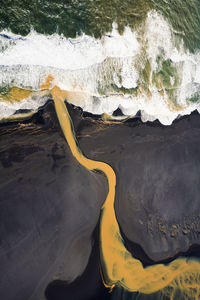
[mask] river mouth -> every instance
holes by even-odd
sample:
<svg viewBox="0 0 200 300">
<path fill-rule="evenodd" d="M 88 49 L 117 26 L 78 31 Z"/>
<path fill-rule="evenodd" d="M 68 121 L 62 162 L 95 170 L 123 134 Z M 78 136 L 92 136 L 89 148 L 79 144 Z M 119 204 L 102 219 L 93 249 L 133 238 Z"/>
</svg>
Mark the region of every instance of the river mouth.
<svg viewBox="0 0 200 300">
<path fill-rule="evenodd" d="M 40 235 L 36 235 L 37 240 L 52 228 L 48 220 L 54 211 L 55 216 L 54 227 L 63 227 L 58 249 L 69 241 L 63 242 L 67 227 L 73 229 L 70 215 L 66 217 L 68 223 L 65 223 L 60 210 L 68 201 L 67 194 L 74 185 L 75 176 L 67 183 L 68 187 L 59 203 L 62 207 L 53 208 L 53 199 L 56 195 L 54 185 L 59 192 L 66 186 L 66 178 L 70 178 L 67 172 L 74 173 L 72 166 L 74 162 L 69 153 L 64 150 L 66 146 L 61 133 L 52 103 L 50 102 L 31 119 L 24 121 L 1 124 L 0 130 L 4 145 L 1 149 L 1 173 L 5 175 L 5 179 L 1 178 L 1 195 L 6 195 L 7 203 L 12 203 L 12 208 L 7 205 L 7 215 L 2 214 L 2 218 L 6 218 L 7 226 L 13 226 L 8 220 L 14 219 L 20 226 L 22 233 L 30 222 L 26 217 L 23 222 L 19 221 L 23 214 L 15 209 L 17 205 L 27 214 L 33 213 L 32 208 L 34 199 L 38 198 L 36 213 L 43 208 L 41 206 L 45 199 L 52 208 L 48 210 L 43 222 L 41 222 L 42 214 L 37 217 Z M 143 124 L 139 119 L 129 120 L 125 124 L 113 122 L 106 123 L 101 120 L 95 120 L 88 115 L 84 116 L 81 110 L 68 104 L 68 108 L 73 121 L 79 144 L 84 153 L 89 157 L 100 159 L 102 155 L 107 155 L 105 160 L 113 164 L 116 172 L 122 174 L 122 168 L 126 168 L 125 173 L 131 175 L 126 162 L 123 161 L 124 154 L 132 148 L 133 141 L 138 145 L 142 145 L 142 141 L 150 141 L 154 138 L 154 143 L 163 143 L 163 135 L 169 147 L 168 138 L 173 139 L 179 137 L 179 142 L 174 151 L 181 155 L 182 151 L 179 145 L 182 141 L 189 141 L 188 148 L 188 155 L 183 157 L 190 160 L 190 170 L 193 166 L 192 160 L 197 164 L 199 160 L 189 154 L 191 150 L 195 154 L 198 149 L 199 123 L 199 115 L 195 113 L 188 117 L 184 117 L 176 121 L 172 128 L 163 126 L 158 123 Z M 137 243 L 142 245 L 145 251 L 139 248 L 136 256 L 146 265 L 154 264 L 155 261 L 167 263 L 176 257 L 178 251 L 182 255 L 199 257 L 199 247 L 194 246 L 188 250 L 190 244 L 199 244 L 198 221 L 198 206 L 193 193 L 193 204 L 189 210 L 187 206 L 187 218 L 176 208 L 173 217 L 173 222 L 169 220 L 169 224 L 164 222 L 160 223 L 160 218 L 156 219 L 158 215 L 158 208 L 164 213 L 163 219 L 167 220 L 166 207 L 162 211 L 162 207 L 147 207 L 151 215 L 151 219 L 146 218 L 146 224 L 141 224 L 142 211 L 137 207 L 132 206 L 131 198 L 124 199 L 123 187 L 127 180 L 127 176 L 124 181 L 118 182 L 117 199 L 115 207 L 118 221 L 121 227 L 127 249 L 131 251 L 131 244 L 125 236 Z M 100 198 L 96 198 L 98 209 L 92 206 L 90 212 L 86 212 L 85 216 L 86 220 L 82 221 L 85 227 L 84 231 L 80 233 L 80 240 L 75 243 L 75 247 L 71 250 L 84 248 L 85 254 L 75 266 L 69 264 L 59 273 L 56 269 L 60 263 L 55 264 L 53 272 L 59 280 L 73 276 L 74 272 L 82 273 L 88 262 L 92 250 L 84 244 L 84 239 L 89 240 L 98 220 L 101 205 L 107 192 L 105 179 L 100 174 L 96 174 L 99 180 L 95 181 L 93 177 L 89 180 L 94 180 L 95 188 L 101 189 Z M 148 230 L 148 243 L 138 243 L 137 238 L 143 230 Z M 20 240 L 22 236 L 17 232 L 8 237 L 5 229 L 2 235 L 11 242 Z M 147 251 L 148 247 L 152 247 L 155 237 L 162 247 L 159 246 L 160 252 Z M 86 227 L 88 216 L 95 211 L 95 217 L 90 228 Z M 21 247 L 27 246 L 27 259 L 30 254 L 29 250 L 32 246 L 25 240 Z M 47 287 L 51 280 L 47 277 L 44 284 L 39 288 L 38 292 Z M 127 217 L 130 230 L 127 230 L 127 225 L 124 219 L 131 207 L 132 215 Z M 164 249 L 162 242 L 164 238 L 168 242 L 172 251 L 170 252 L 168 248 Z M 38 171 L 42 172 L 41 183 L 37 182 Z M 195 176 L 190 184 L 194 190 L 194 184 L 199 178 Z M 23 197 L 30 199 L 25 210 Z M 72 241 L 78 225 L 74 224 L 74 228 L 71 235 Z M 134 129 L 137 140 L 130 134 L 130 129 Z M 56 178 L 59 174 L 62 179 L 60 184 L 56 183 Z M 130 145 L 123 143 L 123 138 L 130 141 Z M 169 156 L 165 156 L 170 163 L 173 152 Z M 138 218 L 132 225 L 133 214 Z M 7 184 L 6 182 L 8 174 L 12 174 Z M 136 173 L 139 177 L 142 164 Z M 132 186 L 127 185 L 125 189 L 127 192 Z M 49 200 L 43 195 L 48 191 Z M 85 191 L 89 197 L 92 204 L 91 194 Z M 10 192 L 13 185 L 15 193 Z M 25 272 L 21 272 L 21 277 L 25 276 Z M 149 256 L 149 260 L 145 257 L 144 253 Z M 143 151 L 148 151 L 143 145 Z M 135 231 L 134 236 L 129 233 Z M 54 261 L 55 254 L 51 254 Z M 82 264 L 82 271 L 78 268 Z M 122 202 L 125 210 L 121 208 Z M 154 132 L 150 139 L 151 131 Z M 139 214 L 133 213 L 134 209 Z M 97 193 L 93 190 L 93 196 Z M 73 259 L 76 259 L 77 251 Z M 67 251 L 64 255 L 70 255 Z M 173 200 L 175 207 L 177 203 Z M 135 245 L 133 244 L 133 255 Z M 24 249 L 20 247 L 17 251 Z M 31 172 L 26 170 L 31 168 Z M 40 183 L 40 188 L 36 186 Z M 176 228 L 171 226 L 176 224 Z M 175 248 L 171 247 L 175 243 Z M 14 251 L 11 246 L 10 251 Z M 140 151 L 141 155 L 145 152 Z M 11 270 L 14 267 L 10 265 Z M 173 147 L 174 143 L 170 142 Z M 98 254 L 96 256 L 98 262 Z"/>
<path fill-rule="evenodd" d="M 0 279 L 0 300 L 98 300 L 195 300 L 200 297 L 200 208 L 199 204 L 200 180 L 200 0 L 194 0 L 136 0 L 49 0 L 2 1 L 0 8 Z"/>
</svg>

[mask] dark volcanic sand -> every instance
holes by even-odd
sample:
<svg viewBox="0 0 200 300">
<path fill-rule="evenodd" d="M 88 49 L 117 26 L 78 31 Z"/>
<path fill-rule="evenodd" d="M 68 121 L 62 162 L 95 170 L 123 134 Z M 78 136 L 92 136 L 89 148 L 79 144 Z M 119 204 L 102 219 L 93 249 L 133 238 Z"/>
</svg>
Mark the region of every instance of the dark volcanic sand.
<svg viewBox="0 0 200 300">
<path fill-rule="evenodd" d="M 86 268 L 93 244 L 92 234 L 98 223 L 101 205 L 105 199 L 107 191 L 106 177 L 88 171 L 76 162 L 68 148 L 57 121 L 52 103 L 43 111 L 43 118 L 39 118 L 39 114 L 28 124 L 22 125 L 12 124 L 8 126 L 1 126 L 0 131 L 0 234 L 0 300 L 40 300 L 47 286 L 54 279 L 59 279 L 71 281 L 81 274 Z M 67 295 L 73 294 L 78 296 L 69 299 L 88 299 L 90 295 L 95 295 L 102 286 L 100 274 L 97 260 L 94 265 L 94 272 L 87 272 L 85 282 L 79 281 L 77 286 L 71 287 Z M 84 291 L 83 285 L 87 280 L 91 282 Z M 64 298 L 50 297 L 49 299 L 59 300 Z M 49 297 L 50 286 L 46 292 Z"/>
<path fill-rule="evenodd" d="M 106 179 L 102 175 L 91 173 L 78 164 L 72 156 L 61 132 L 54 110 L 53 103 L 49 104 L 29 121 L 2 125 L 0 129 L 0 268 L 0 300 L 33 300 L 44 299 L 45 289 L 47 300 L 106 299 L 110 297 L 102 285 L 99 270 L 98 229 L 93 233 L 98 222 L 101 206 L 106 197 L 107 187 Z M 174 257 L 179 252 L 186 252 L 191 244 L 200 244 L 200 208 L 199 204 L 200 178 L 200 116 L 196 114 L 179 119 L 171 127 L 165 127 L 156 122 L 144 124 L 138 120 L 119 124 L 105 124 L 99 120 L 95 121 L 88 117 L 83 117 L 81 111 L 68 106 L 73 119 L 80 147 L 88 157 L 109 163 L 117 173 L 116 214 L 128 249 L 142 260 L 145 265 Z M 115 290 L 113 296 L 120 300 L 120 291 Z M 84 274 L 70 285 L 65 282 L 73 280 L 83 273 Z M 196 247 L 192 254 L 199 255 L 199 247 Z"/>
<path fill-rule="evenodd" d="M 170 126 L 164 127 L 157 122 L 151 123 L 143 123 L 139 120 L 122 124 L 98 125 L 89 119 L 81 122 L 77 131 L 80 147 L 85 155 L 93 159 L 106 161 L 113 167 L 117 175 L 117 190 L 115 207 L 118 221 L 122 231 L 129 240 L 140 245 L 152 261 L 158 261 L 173 257 L 179 252 L 185 252 L 193 244 L 200 244 L 200 115 L 195 114 L 179 119 Z"/>
</svg>

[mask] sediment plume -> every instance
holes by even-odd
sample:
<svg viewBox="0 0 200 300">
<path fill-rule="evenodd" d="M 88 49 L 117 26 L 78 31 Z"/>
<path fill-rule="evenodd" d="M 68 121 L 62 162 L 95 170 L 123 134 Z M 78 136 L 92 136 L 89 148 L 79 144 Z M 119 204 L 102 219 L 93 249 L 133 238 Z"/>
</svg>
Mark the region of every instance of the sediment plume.
<svg viewBox="0 0 200 300">
<path fill-rule="evenodd" d="M 199 296 L 200 278 L 200 265 L 199 261 L 192 259 L 179 258 L 175 260 L 167 265 L 159 264 L 144 268 L 141 262 L 133 257 L 125 248 L 116 218 L 114 208 L 116 177 L 114 170 L 107 163 L 96 161 L 86 158 L 78 147 L 74 133 L 72 123 L 64 101 L 66 97 L 66 93 L 55 86 L 51 91 L 53 97 L 58 118 L 65 137 L 72 153 L 79 163 L 91 171 L 98 170 L 102 172 L 106 175 L 108 181 L 109 191 L 106 199 L 102 208 L 100 231 L 101 259 L 102 267 L 102 274 L 105 285 L 111 289 L 116 285 L 121 286 L 129 291 L 135 292 L 136 291 L 146 294 L 150 294 L 162 290 L 163 293 L 169 295 L 171 300 L 177 289 L 181 291 L 185 298 L 191 299 L 195 299 Z"/>
</svg>

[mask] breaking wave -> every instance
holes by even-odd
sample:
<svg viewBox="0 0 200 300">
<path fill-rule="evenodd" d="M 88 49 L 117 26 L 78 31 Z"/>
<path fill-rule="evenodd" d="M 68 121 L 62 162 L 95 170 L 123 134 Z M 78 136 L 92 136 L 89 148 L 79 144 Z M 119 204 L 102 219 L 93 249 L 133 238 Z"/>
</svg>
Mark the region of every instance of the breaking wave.
<svg viewBox="0 0 200 300">
<path fill-rule="evenodd" d="M 134 32 L 127 26 L 122 36 L 118 32 L 117 25 L 113 24 L 113 30 L 99 39 L 83 34 L 75 39 L 71 39 L 57 34 L 47 36 L 32 31 L 25 37 L 18 36 L 6 31 L 0 32 L 0 118 L 8 118 L 20 110 L 30 110 L 35 111 L 48 100 L 48 95 L 38 94 L 34 97 L 30 96 L 25 99 L 15 99 L 9 100 L 5 96 L 12 87 L 16 87 L 31 90 L 39 91 L 41 84 L 49 74 L 53 75 L 55 84 L 68 92 L 67 101 L 80 107 L 85 111 L 100 115 L 105 114 L 112 116 L 114 111 L 119 108 L 126 117 L 134 117 L 139 110 L 143 121 L 153 121 L 157 118 L 163 125 L 170 125 L 178 116 L 189 114 L 196 109 L 200 112 L 200 52 L 192 54 L 176 38 L 171 27 L 163 17 L 154 10 L 147 14 L 146 20 Z"/>
</svg>

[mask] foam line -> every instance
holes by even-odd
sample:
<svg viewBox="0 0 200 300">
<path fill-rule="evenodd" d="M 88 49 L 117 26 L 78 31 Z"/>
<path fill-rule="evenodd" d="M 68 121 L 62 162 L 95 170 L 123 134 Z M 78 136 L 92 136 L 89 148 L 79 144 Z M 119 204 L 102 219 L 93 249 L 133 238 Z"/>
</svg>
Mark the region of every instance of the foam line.
<svg viewBox="0 0 200 300">
<path fill-rule="evenodd" d="M 111 32 L 99 39 L 83 34 L 75 39 L 67 38 L 55 34 L 48 36 L 31 31 L 26 37 L 19 37 L 8 31 L 0 32 L 0 89 L 15 86 L 35 90 L 39 90 L 41 84 L 48 74 L 52 74 L 56 85 L 68 92 L 67 100 L 72 104 L 82 107 L 84 111 L 100 115 L 104 113 L 110 115 L 119 107 L 125 116 L 134 116 L 140 109 L 143 122 L 157 119 L 165 125 L 170 125 L 178 116 L 189 114 L 195 109 L 199 110 L 200 88 L 200 53 L 191 54 L 180 42 L 177 49 L 176 40 L 172 29 L 163 16 L 154 11 L 150 11 L 141 28 L 134 32 L 127 26 L 122 36 L 119 32 L 115 23 Z M 12 100 L 12 106 L 0 95 L 0 118 L 10 116 L 18 109 L 20 105 L 25 106 L 26 99 L 22 105 Z M 26 100 L 28 108 L 34 110 L 45 102 L 38 97 Z"/>
</svg>

